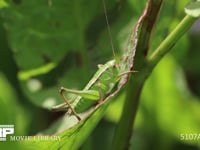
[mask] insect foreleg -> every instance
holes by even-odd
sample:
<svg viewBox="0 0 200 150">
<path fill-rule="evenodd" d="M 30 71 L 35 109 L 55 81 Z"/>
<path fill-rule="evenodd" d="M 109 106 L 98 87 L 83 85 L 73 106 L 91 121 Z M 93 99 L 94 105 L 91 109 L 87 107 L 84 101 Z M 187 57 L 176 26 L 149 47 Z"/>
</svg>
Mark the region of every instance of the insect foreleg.
<svg viewBox="0 0 200 150">
<path fill-rule="evenodd" d="M 125 71 L 127 72 L 123 72 L 118 75 L 119 79 L 120 78 L 125 75 L 132 73 L 139 72 L 137 71 Z"/>
</svg>

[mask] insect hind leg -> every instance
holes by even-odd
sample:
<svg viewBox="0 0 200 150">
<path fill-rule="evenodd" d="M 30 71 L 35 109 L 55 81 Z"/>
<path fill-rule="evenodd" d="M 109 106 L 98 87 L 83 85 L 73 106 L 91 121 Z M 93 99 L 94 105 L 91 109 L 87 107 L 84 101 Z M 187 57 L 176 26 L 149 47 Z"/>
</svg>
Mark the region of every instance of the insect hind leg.
<svg viewBox="0 0 200 150">
<path fill-rule="evenodd" d="M 65 95 L 64 94 L 65 90 L 66 91 L 64 87 L 61 87 L 59 91 L 60 95 L 64 98 L 63 99 L 68 106 L 69 108 L 69 112 L 68 110 L 67 115 L 70 115 L 72 112 L 74 114 L 76 118 L 77 118 L 80 122 L 81 118 L 76 112 L 72 106 L 69 102 L 69 101 Z"/>
</svg>

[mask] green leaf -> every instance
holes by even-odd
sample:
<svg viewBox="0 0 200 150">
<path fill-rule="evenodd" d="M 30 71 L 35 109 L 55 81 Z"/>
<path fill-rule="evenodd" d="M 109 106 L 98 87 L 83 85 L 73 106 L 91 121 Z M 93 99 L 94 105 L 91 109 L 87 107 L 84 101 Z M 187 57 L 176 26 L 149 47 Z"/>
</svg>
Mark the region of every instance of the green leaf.
<svg viewBox="0 0 200 150">
<path fill-rule="evenodd" d="M 188 4 L 185 8 L 185 10 L 186 14 L 187 14 L 193 17 L 200 17 L 200 1 L 194 1 L 196 2 L 192 2 Z"/>
<path fill-rule="evenodd" d="M 46 131 L 45 130 L 45 134 L 52 134 L 55 136 L 59 136 L 60 140 L 51 142 L 50 140 L 46 141 L 39 141 L 35 142 L 34 140 L 30 141 L 23 141 L 23 145 L 25 149 L 31 145 L 31 146 L 33 150 L 42 149 L 46 150 L 47 149 L 53 150 L 56 149 L 70 150 L 74 150 L 78 149 L 89 135 L 99 121 L 102 116 L 103 116 L 106 109 L 110 101 L 107 101 L 96 110 L 92 115 L 85 120 L 83 120 L 77 123 L 77 119 L 73 116 L 71 117 L 67 117 L 65 116 L 53 125 Z M 57 134 L 53 134 L 53 133 L 58 132 Z"/>
<path fill-rule="evenodd" d="M 8 5 L 4 0 L 0 0 L 0 8 L 3 8 L 8 6 Z"/>
<path fill-rule="evenodd" d="M 141 114 L 144 116 L 143 125 L 148 124 L 152 131 L 160 130 L 167 134 L 167 135 L 177 139 L 180 140 L 180 133 L 198 133 L 200 130 L 200 117 L 199 119 L 200 111 L 199 113 L 200 105 L 199 100 L 189 92 L 183 73 L 181 69 L 178 65 L 174 59 L 172 55 L 167 55 L 158 65 L 151 76 L 147 81 L 143 91 L 141 108 L 140 116 Z M 181 142 L 197 144 L 199 140 L 188 141 L 186 140 Z M 142 110 L 143 107 L 146 110 Z"/>
<path fill-rule="evenodd" d="M 8 5 L 10 6 L 3 10 L 2 11 L 5 28 L 7 29 L 9 42 L 14 54 L 14 57 L 20 69 L 25 70 L 36 68 L 44 65 L 49 62 L 56 63 L 60 62 L 70 51 L 85 51 L 86 49 L 85 33 L 87 29 L 88 25 L 96 14 L 98 13 L 100 9 L 96 9 L 100 2 L 89 1 L 85 0 L 81 2 L 77 0 L 73 1 L 67 1 L 59 0 L 51 2 L 47 1 L 33 0 L 35 1 L 22 1 L 17 3 L 14 1 L 9 1 Z"/>
<path fill-rule="evenodd" d="M 9 84 L 5 77 L 2 73 L 1 71 L 0 73 L 0 84 L 1 82 L 0 87 L 0 115 L 1 121 L 0 119 L 0 124 L 7 124 L 11 123 L 11 124 L 15 123 L 15 119 L 12 115 L 16 112 L 16 98 L 17 100 L 15 93 L 14 94 L 12 88 Z"/>
<path fill-rule="evenodd" d="M 16 132 L 19 133 L 24 133 L 25 131 L 26 126 L 29 121 L 27 120 L 26 115 L 29 115 L 22 112 L 24 111 L 19 104 L 18 101 L 15 91 L 14 91 L 12 86 L 11 86 L 6 78 L 2 72 L 0 72 L 0 109 L 0 124 L 12 124 L 16 125 Z M 17 125 L 21 124 L 20 125 L 20 126 Z M 14 116 L 16 117 L 13 117 Z M 24 123 L 25 122 L 27 123 Z"/>
</svg>

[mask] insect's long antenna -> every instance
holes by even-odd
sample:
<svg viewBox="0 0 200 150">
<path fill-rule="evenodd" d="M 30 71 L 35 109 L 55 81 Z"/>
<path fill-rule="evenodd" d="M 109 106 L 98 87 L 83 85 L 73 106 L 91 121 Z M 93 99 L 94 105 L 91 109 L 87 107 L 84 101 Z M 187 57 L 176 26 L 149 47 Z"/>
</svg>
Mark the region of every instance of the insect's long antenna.
<svg viewBox="0 0 200 150">
<path fill-rule="evenodd" d="M 115 58 L 116 58 L 114 47 L 113 41 L 112 38 L 111 31 L 108 18 L 107 14 L 106 3 L 105 5 L 105 0 L 102 0 L 104 9 L 104 12 L 106 20 L 107 28 L 109 36 L 111 46 L 114 59 Z"/>
</svg>

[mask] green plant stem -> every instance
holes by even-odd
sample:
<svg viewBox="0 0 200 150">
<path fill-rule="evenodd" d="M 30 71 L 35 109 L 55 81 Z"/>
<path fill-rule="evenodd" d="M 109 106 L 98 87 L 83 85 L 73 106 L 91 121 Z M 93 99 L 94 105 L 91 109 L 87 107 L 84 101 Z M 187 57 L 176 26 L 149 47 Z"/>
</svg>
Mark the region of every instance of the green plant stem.
<svg viewBox="0 0 200 150">
<path fill-rule="evenodd" d="M 158 47 L 153 53 L 147 60 L 149 64 L 149 65 L 151 72 L 155 66 L 167 52 L 169 52 L 171 49 L 176 43 L 185 33 L 185 32 L 189 30 L 189 29 L 195 21 L 197 18 L 192 17 L 188 15 L 186 15 L 183 19 L 176 27 L 166 38 Z"/>
<path fill-rule="evenodd" d="M 116 131 L 112 149 L 115 150 L 121 150 L 128 149 L 130 144 L 129 143 L 132 135 L 133 127 L 136 115 L 138 109 L 139 101 L 142 89 L 144 84 L 146 80 L 149 76 L 156 65 L 166 53 L 170 51 L 171 49 L 176 43 L 185 33 L 191 26 L 194 22 L 197 19 L 187 15 L 167 37 L 147 60 L 143 60 L 143 62 L 139 62 L 139 63 L 143 63 L 142 67 L 137 69 L 142 70 L 138 73 L 134 74 L 134 76 L 131 76 L 128 87 L 127 92 L 126 98 L 123 109 L 122 115 L 121 117 Z"/>
<path fill-rule="evenodd" d="M 130 82 L 131 84 L 128 85 L 127 90 L 126 100 L 125 101 L 122 115 L 116 131 L 115 133 L 115 137 L 112 147 L 113 145 L 112 150 L 123 150 L 128 149 L 130 144 L 129 144 L 132 134 L 133 126 L 135 118 L 138 108 L 141 91 L 145 80 L 143 78 L 139 73 L 137 73 L 133 76 L 131 77 Z"/>
</svg>

